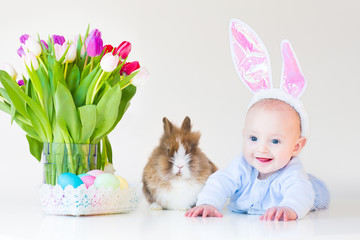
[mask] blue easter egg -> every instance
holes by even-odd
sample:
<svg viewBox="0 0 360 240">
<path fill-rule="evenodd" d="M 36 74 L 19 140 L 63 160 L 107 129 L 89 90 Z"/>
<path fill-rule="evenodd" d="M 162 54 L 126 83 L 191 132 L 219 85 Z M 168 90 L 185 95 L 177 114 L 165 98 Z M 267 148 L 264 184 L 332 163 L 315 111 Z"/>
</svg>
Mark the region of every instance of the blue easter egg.
<svg viewBox="0 0 360 240">
<path fill-rule="evenodd" d="M 58 177 L 57 182 L 64 190 L 66 186 L 70 185 L 76 188 L 82 184 L 83 184 L 83 181 L 76 175 L 72 173 L 63 173 Z"/>
</svg>

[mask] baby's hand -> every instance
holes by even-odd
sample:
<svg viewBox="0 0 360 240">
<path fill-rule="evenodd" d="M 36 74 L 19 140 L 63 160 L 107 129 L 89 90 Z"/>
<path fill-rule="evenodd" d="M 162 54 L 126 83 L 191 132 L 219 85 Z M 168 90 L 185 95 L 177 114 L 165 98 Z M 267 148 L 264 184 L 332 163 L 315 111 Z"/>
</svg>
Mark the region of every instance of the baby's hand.
<svg viewBox="0 0 360 240">
<path fill-rule="evenodd" d="M 201 215 L 203 218 L 210 217 L 223 217 L 223 215 L 214 207 L 210 205 L 202 205 L 194 207 L 193 208 L 186 212 L 185 216 L 188 217 L 196 217 Z"/>
<path fill-rule="evenodd" d="M 259 220 L 269 221 L 273 221 L 271 220 L 277 221 L 281 220 L 286 221 L 295 220 L 297 219 L 297 215 L 295 211 L 290 208 L 286 207 L 272 207 L 267 210 L 264 215 L 260 216 Z"/>
</svg>

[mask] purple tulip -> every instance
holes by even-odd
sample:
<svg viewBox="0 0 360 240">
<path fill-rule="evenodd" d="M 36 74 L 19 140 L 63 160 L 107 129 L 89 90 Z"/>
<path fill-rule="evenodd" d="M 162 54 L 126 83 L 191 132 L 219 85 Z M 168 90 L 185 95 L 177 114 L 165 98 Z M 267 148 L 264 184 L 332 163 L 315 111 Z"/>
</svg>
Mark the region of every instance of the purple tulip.
<svg viewBox="0 0 360 240">
<path fill-rule="evenodd" d="M 22 80 L 22 79 L 18 81 L 18 85 L 21 86 L 25 85 L 24 80 Z"/>
<path fill-rule="evenodd" d="M 94 36 L 89 42 L 87 48 L 87 52 L 90 57 L 94 57 L 98 56 L 102 53 L 103 49 L 103 42 L 101 38 L 96 36 Z"/>
<path fill-rule="evenodd" d="M 26 40 L 30 37 L 29 36 L 28 34 L 23 34 L 20 38 L 20 42 L 23 44 L 25 44 Z"/>
<path fill-rule="evenodd" d="M 52 39 L 54 44 L 59 44 L 61 47 L 65 41 L 65 38 L 63 36 L 57 35 L 52 35 Z"/>
<path fill-rule="evenodd" d="M 18 55 L 22 58 L 24 55 L 25 57 L 25 52 L 22 46 L 20 46 L 20 47 L 17 51 Z"/>
<path fill-rule="evenodd" d="M 85 41 L 85 45 L 88 46 L 90 42 L 90 40 L 94 37 L 102 38 L 101 37 L 101 33 L 98 29 L 94 29 L 94 31 L 93 29 L 87 37 Z"/>
<path fill-rule="evenodd" d="M 48 49 L 48 44 L 43 40 L 41 40 L 41 45 L 47 49 Z"/>
<path fill-rule="evenodd" d="M 122 58 L 120 59 L 125 59 L 129 54 L 131 50 L 131 43 L 126 41 L 123 41 L 115 50 L 115 54 L 117 54 Z"/>
</svg>

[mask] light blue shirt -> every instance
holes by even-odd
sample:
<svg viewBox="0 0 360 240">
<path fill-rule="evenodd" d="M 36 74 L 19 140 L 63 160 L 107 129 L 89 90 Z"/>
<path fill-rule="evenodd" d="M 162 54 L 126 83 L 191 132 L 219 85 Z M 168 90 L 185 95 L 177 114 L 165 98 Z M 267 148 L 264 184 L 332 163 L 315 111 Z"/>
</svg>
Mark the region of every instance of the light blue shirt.
<svg viewBox="0 0 360 240">
<path fill-rule="evenodd" d="M 306 215 L 314 205 L 315 193 L 312 185 L 298 157 L 293 157 L 285 167 L 279 170 L 266 179 L 262 180 L 258 180 L 258 171 L 253 167 L 244 159 L 243 155 L 239 155 L 230 163 L 226 169 L 217 171 L 209 177 L 202 191 L 198 196 L 198 200 L 196 205 L 209 204 L 221 211 L 228 198 L 230 198 L 230 202 L 228 209 L 235 212 L 251 214 L 264 214 L 267 209 L 276 206 L 284 206 L 292 208 L 297 214 L 299 219 Z"/>
</svg>

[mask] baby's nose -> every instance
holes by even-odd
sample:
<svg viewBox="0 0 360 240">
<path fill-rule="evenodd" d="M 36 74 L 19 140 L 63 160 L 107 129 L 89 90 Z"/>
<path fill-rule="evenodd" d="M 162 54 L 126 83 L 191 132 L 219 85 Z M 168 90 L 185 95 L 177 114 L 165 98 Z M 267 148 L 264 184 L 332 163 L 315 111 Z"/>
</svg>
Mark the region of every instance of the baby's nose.
<svg viewBox="0 0 360 240">
<path fill-rule="evenodd" d="M 269 151 L 268 146 L 265 144 L 260 144 L 258 148 L 258 151 L 262 153 L 268 153 Z"/>
</svg>

